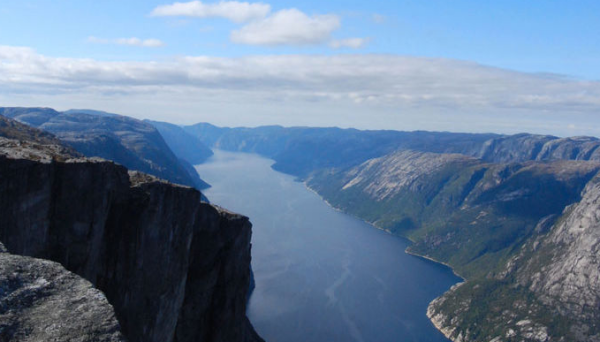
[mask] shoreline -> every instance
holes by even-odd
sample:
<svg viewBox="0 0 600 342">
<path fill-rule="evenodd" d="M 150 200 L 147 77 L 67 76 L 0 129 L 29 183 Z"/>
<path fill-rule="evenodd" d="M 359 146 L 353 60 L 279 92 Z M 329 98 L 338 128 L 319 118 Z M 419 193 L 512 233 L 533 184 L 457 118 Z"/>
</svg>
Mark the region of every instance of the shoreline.
<svg viewBox="0 0 600 342">
<path fill-rule="evenodd" d="M 425 314 L 435 329 L 439 331 L 443 335 L 450 341 L 455 342 L 451 337 L 452 330 L 441 325 L 441 324 L 432 313 L 432 305 L 447 293 L 453 289 L 463 285 L 466 283 L 467 279 L 457 273 L 455 269 L 446 263 L 434 259 L 428 256 L 418 254 L 409 250 L 410 245 L 415 243 L 408 238 L 392 234 L 389 230 L 379 227 L 375 224 L 367 221 L 361 218 L 337 208 L 330 203 L 320 194 L 309 186 L 306 181 L 301 181 L 305 188 L 316 195 L 331 208 L 336 211 L 350 216 L 363 222 L 378 230 L 385 232 L 391 236 L 400 238 L 406 240 L 409 244 L 404 251 L 406 254 L 427 260 L 434 263 L 442 265 L 449 268 L 455 276 L 456 276 L 462 280 L 454 284 L 447 290 L 439 296 L 431 300 L 428 305 Z"/>
<path fill-rule="evenodd" d="M 322 196 L 315 190 L 309 187 L 306 181 L 301 181 L 305 188 L 316 195 L 331 208 L 336 211 L 350 216 L 367 224 L 378 230 L 382 231 L 394 237 L 400 238 L 407 241 L 411 244 L 414 244 L 414 242 L 408 238 L 401 236 L 392 234 L 389 230 L 382 228 L 378 226 L 374 223 L 367 221 L 359 217 L 335 207 Z M 455 271 L 453 267 L 446 263 L 432 258 L 428 256 L 419 254 L 408 250 L 409 246 L 404 250 L 406 254 L 417 257 L 422 258 L 435 263 L 448 267 L 452 271 L 454 275 L 458 277 L 464 282 L 466 281 L 466 278 L 462 276 Z M 457 284 L 462 283 L 458 282 Z"/>
</svg>

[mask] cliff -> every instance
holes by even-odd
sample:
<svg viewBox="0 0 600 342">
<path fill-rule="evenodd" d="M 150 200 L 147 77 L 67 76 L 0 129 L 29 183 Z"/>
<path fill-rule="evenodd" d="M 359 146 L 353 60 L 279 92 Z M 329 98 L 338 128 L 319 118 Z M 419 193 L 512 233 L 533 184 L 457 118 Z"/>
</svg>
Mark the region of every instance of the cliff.
<svg viewBox="0 0 600 342">
<path fill-rule="evenodd" d="M 200 192 L 192 188 L 178 186 L 138 172 L 130 172 L 124 167 L 106 160 L 81 158 L 64 152 L 64 146 L 31 137 L 31 141 L 0 138 L 0 238 L 10 253 L 55 261 L 70 271 L 86 279 L 95 287 L 103 292 L 115 311 L 124 336 L 131 342 L 200 341 L 260 341 L 245 316 L 246 298 L 250 280 L 250 249 L 251 225 L 246 217 L 234 214 L 200 201 Z M 91 336 L 87 341 L 95 341 L 96 336 Z"/>
</svg>

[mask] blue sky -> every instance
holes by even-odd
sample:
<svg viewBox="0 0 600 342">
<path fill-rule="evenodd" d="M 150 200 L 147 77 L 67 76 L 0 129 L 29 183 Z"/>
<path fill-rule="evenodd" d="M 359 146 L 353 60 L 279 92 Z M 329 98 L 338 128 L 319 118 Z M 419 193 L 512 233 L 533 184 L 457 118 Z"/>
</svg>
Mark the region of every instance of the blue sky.
<svg viewBox="0 0 600 342">
<path fill-rule="evenodd" d="M 5 0 L 0 6 L 0 82 L 0 102 L 5 105 L 41 105 L 61 108 L 86 107 L 180 123 L 208 121 L 226 125 L 244 124 L 327 125 L 379 128 L 512 132 L 531 131 L 563 135 L 582 134 L 599 135 L 600 91 L 600 1 L 477 1 L 473 0 L 395 1 L 314 1 L 212 2 L 48 0 L 26 1 Z"/>
</svg>

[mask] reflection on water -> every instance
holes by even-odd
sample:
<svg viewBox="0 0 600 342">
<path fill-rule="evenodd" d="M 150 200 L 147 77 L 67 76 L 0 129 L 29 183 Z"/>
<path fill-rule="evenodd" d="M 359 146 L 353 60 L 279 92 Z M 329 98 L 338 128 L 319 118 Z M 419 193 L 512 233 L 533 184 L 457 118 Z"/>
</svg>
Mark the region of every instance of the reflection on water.
<svg viewBox="0 0 600 342">
<path fill-rule="evenodd" d="M 292 177 L 275 171 L 269 167 L 274 161 L 251 154 L 216 151 L 214 156 L 207 163 L 197 166 L 200 176 L 214 187 L 204 191 L 211 202 L 248 216 L 253 224 L 253 245 L 252 250 L 256 287 L 250 299 L 248 315 L 259 334 L 269 342 L 394 341 L 448 341 L 431 324 L 425 315 L 427 304 L 459 280 L 448 268 L 404 253 L 407 242 L 378 230 L 359 220 L 334 210 Z"/>
</svg>

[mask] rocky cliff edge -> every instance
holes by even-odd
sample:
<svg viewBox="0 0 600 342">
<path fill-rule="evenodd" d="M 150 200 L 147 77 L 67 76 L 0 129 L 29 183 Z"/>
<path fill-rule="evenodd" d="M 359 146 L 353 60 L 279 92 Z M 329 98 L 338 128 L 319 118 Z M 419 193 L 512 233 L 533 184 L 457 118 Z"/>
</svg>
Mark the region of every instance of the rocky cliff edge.
<svg viewBox="0 0 600 342">
<path fill-rule="evenodd" d="M 174 185 L 127 169 L 110 161 L 80 158 L 78 154 L 70 154 L 56 140 L 24 139 L 21 135 L 18 139 L 0 138 L 0 240 L 10 253 L 58 262 L 68 270 L 84 278 L 103 293 L 114 308 L 122 333 L 127 340 L 144 342 L 193 341 L 260 341 L 245 315 L 247 293 L 249 286 L 251 225 L 246 217 L 230 213 L 200 201 L 200 192 L 192 188 Z M 56 324 L 71 325 L 78 324 L 75 317 Z M 73 295 L 89 290 L 86 286 L 73 288 Z M 9 299 L 5 290 L 0 293 L 0 302 L 5 303 Z M 0 326 L 7 323 L 4 311 L 0 316 Z M 18 262 L 35 264 L 37 259 L 24 259 Z M 53 340 L 51 335 L 40 336 L 39 340 Z M 80 341 L 98 341 L 97 335 Z M 79 304 L 86 305 L 84 296 Z"/>
</svg>

